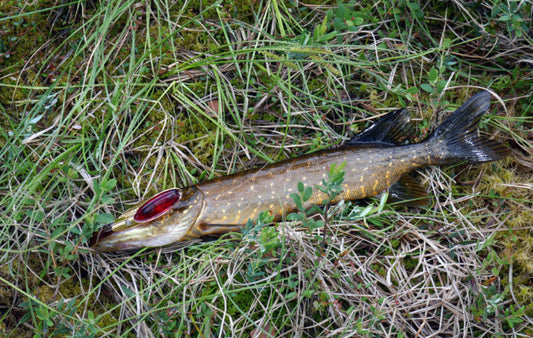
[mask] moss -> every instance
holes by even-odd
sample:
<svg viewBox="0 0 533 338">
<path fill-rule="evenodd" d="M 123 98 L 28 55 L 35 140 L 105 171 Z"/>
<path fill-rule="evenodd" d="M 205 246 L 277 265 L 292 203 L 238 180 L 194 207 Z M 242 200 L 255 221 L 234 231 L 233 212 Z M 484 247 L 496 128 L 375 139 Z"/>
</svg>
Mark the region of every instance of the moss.
<svg viewBox="0 0 533 338">
<path fill-rule="evenodd" d="M 481 180 L 477 190 L 487 195 L 496 194 L 500 196 L 512 197 L 518 200 L 528 201 L 531 193 L 519 185 L 533 180 L 533 175 L 523 175 L 525 174 L 516 175 L 516 171 L 513 159 L 510 157 L 502 161 L 492 164 L 486 164 L 484 165 L 487 169 L 481 178 Z"/>
<path fill-rule="evenodd" d="M 37 299 L 60 312 L 65 311 L 65 308 L 58 308 L 64 300 L 76 299 L 72 307 L 73 315 L 83 318 L 86 308 L 82 295 L 93 286 L 89 280 L 83 277 L 62 279 L 57 285 L 53 273 L 44 274 L 42 279 L 29 271 L 40 272 L 46 263 L 41 254 L 29 253 L 23 264 L 18 260 L 13 260 L 10 265 L 1 265 L 0 270 L 0 276 L 18 287 L 23 289 Z M 15 326 L 19 324 L 21 317 L 28 313 L 29 306 L 37 307 L 36 303 L 30 302 L 29 298 L 19 294 L 17 298 L 17 291 L 9 285 L 0 285 L 0 305 L 13 309 L 3 320 L 6 331 L 19 336 L 26 336 L 26 332 L 19 329 L 13 331 Z M 100 304 L 108 305 L 112 309 L 115 305 L 112 300 L 106 301 L 105 294 L 101 294 L 97 302 L 97 293 L 92 293 L 89 298 L 87 304 L 91 304 L 91 311 L 97 314 L 109 311 Z M 97 325 L 102 327 L 116 324 L 119 313 L 112 312 L 101 317 Z M 62 320 L 55 312 L 51 311 L 49 316 L 58 328 L 62 326 Z M 24 302 L 29 302 L 27 306 L 23 306 Z M 29 323 L 34 326 L 37 323 Z"/>
<path fill-rule="evenodd" d="M 513 263 L 512 290 L 519 304 L 526 306 L 530 303 L 531 296 L 533 295 L 533 285 L 531 285 L 531 275 L 533 275 L 533 263 L 531 259 L 533 256 L 533 238 L 529 230 L 522 230 L 531 224 L 531 215 L 526 215 L 528 211 L 524 211 L 524 217 L 525 215 L 529 222 L 524 224 L 520 223 L 521 227 L 516 230 L 509 229 L 509 231 L 498 236 L 498 239 L 504 247 L 500 254 L 503 258 Z M 502 284 L 508 286 L 509 278 L 502 278 Z M 529 316 L 533 315 L 533 308 L 527 309 Z M 511 271 L 505 271 L 506 275 Z"/>
</svg>

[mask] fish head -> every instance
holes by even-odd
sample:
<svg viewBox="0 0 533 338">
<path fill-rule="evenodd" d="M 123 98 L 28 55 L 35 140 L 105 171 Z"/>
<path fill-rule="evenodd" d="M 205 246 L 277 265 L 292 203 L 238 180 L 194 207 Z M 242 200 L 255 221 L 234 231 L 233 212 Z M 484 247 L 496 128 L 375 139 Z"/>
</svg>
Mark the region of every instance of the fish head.
<svg viewBox="0 0 533 338">
<path fill-rule="evenodd" d="M 94 233 L 89 243 L 92 248 L 99 251 L 118 251 L 139 249 L 143 247 L 156 247 L 163 246 L 184 240 L 189 231 L 195 224 L 204 207 L 204 197 L 202 191 L 193 186 L 181 189 L 175 188 L 166 190 L 138 204 L 125 212 L 113 223 L 106 225 L 98 231 Z"/>
</svg>

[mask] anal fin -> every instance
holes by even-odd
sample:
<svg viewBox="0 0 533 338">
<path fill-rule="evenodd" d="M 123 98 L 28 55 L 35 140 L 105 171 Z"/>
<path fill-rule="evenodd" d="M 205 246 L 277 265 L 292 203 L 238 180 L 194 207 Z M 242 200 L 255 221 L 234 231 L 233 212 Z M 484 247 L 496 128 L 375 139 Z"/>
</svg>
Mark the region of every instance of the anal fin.
<svg viewBox="0 0 533 338">
<path fill-rule="evenodd" d="M 428 194 L 426 190 L 419 182 L 412 178 L 406 175 L 402 175 L 400 179 L 389 187 L 389 195 L 392 200 L 401 202 L 408 205 L 415 206 L 426 206 L 430 203 L 430 199 Z"/>
</svg>

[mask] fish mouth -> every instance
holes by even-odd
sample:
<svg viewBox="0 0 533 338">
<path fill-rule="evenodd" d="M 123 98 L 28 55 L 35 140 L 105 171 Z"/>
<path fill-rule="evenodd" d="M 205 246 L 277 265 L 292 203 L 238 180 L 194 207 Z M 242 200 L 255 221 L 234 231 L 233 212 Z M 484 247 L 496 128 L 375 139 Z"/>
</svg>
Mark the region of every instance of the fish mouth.
<svg viewBox="0 0 533 338">
<path fill-rule="evenodd" d="M 204 208 L 204 202 L 203 193 L 195 186 L 181 189 L 175 188 L 166 190 L 135 206 L 124 213 L 113 222 L 105 225 L 94 233 L 89 241 L 89 246 L 97 251 L 121 251 L 146 247 L 159 247 L 189 239 L 188 233 L 196 224 L 198 218 Z"/>
<path fill-rule="evenodd" d="M 150 223 L 155 220 L 162 217 L 172 211 L 175 206 L 179 204 L 183 197 L 182 190 L 177 188 L 172 188 L 161 192 L 153 196 L 149 199 L 138 204 L 128 210 L 114 222 L 105 225 L 94 233 L 89 241 L 89 246 L 95 248 L 105 247 L 106 240 L 113 241 L 110 237 L 115 234 L 115 236 L 119 236 L 121 232 Z"/>
</svg>

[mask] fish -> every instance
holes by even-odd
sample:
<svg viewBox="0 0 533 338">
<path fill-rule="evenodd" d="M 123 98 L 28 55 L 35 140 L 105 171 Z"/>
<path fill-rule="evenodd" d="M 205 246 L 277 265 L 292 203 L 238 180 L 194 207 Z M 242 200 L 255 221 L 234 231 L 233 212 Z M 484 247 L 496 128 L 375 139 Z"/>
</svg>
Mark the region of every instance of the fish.
<svg viewBox="0 0 533 338">
<path fill-rule="evenodd" d="M 255 220 L 261 211 L 269 211 L 276 222 L 298 208 L 290 194 L 296 192 L 298 183 L 313 187 L 321 185 L 332 165 L 344 165 L 343 191 L 333 200 L 329 200 L 328 195 L 319 189 L 314 189 L 310 199 L 304 203 L 304 208 L 327 203 L 336 203 L 342 200 L 356 200 L 375 196 L 385 191 L 399 199 L 418 201 L 427 204 L 427 192 L 418 182 L 407 175 L 415 169 L 435 165 L 450 165 L 465 162 L 471 164 L 498 160 L 510 155 L 510 149 L 499 142 L 480 136 L 476 128 L 482 116 L 490 107 L 490 93 L 482 90 L 473 96 L 455 111 L 424 140 L 417 143 L 407 144 L 404 139 L 412 133 L 408 111 L 404 109 L 395 110 L 381 117 L 373 124 L 354 136 L 343 145 L 322 150 L 185 187 L 167 189 L 129 209 L 112 223 L 106 225 L 94 233 L 88 245 L 97 251 L 110 252 L 135 250 L 147 247 L 161 247 L 182 242 L 241 230 L 249 220 Z"/>
</svg>

